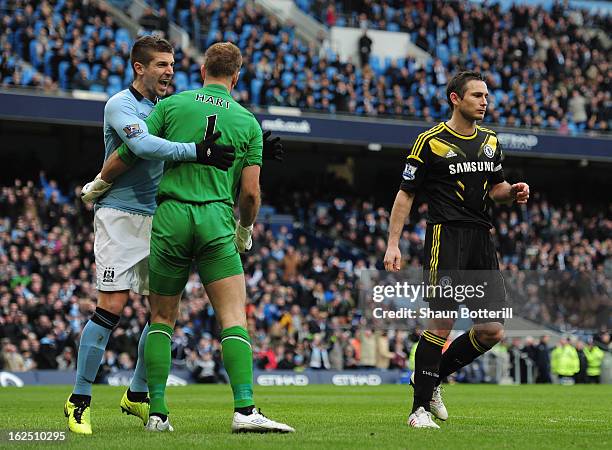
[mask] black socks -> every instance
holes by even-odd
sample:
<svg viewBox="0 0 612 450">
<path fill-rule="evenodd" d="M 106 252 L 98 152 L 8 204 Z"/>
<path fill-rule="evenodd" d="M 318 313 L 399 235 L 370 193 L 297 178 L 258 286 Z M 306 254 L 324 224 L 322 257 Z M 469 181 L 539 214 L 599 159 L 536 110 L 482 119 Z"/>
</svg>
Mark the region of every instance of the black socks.
<svg viewBox="0 0 612 450">
<path fill-rule="evenodd" d="M 429 404 L 431 400 L 435 386 L 438 384 L 440 363 L 442 355 L 442 349 L 447 339 L 435 335 L 429 331 L 425 331 L 419 340 L 415 356 L 414 399 L 412 412 L 416 411 L 419 407 L 423 407 L 427 411 L 431 410 Z"/>
</svg>

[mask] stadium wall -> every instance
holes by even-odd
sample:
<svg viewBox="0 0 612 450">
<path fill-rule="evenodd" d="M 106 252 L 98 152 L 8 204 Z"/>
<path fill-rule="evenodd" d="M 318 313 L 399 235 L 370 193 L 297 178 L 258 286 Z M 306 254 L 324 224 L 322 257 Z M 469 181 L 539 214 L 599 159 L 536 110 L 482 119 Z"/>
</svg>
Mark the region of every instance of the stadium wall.
<svg viewBox="0 0 612 450">
<path fill-rule="evenodd" d="M 290 141 L 300 141 L 368 146 L 370 150 L 379 150 L 385 147 L 404 148 L 422 132 L 431 127 L 431 124 L 388 119 L 306 114 L 297 109 L 288 114 L 286 111 L 275 115 L 268 110 L 254 112 L 263 129 L 273 131 Z M 68 97 L 55 97 L 26 94 L 1 92 L 0 97 L 0 119 L 23 121 L 81 125 L 98 127 L 102 125 L 104 102 L 99 100 L 87 100 Z M 604 136 L 564 136 L 531 130 L 495 128 L 507 154 L 513 155 L 565 159 L 584 159 L 596 161 L 612 161 L 612 139 Z"/>
<path fill-rule="evenodd" d="M 324 384 L 340 386 L 374 386 L 384 384 L 396 384 L 400 383 L 407 384 L 410 377 L 410 371 L 385 371 L 379 370 L 357 371 L 325 371 L 307 370 L 302 372 L 286 371 L 276 371 L 272 372 L 255 370 L 254 375 L 255 383 L 260 386 L 306 386 L 310 384 Z M 26 372 L 0 372 L 0 387 L 40 385 L 70 385 L 74 383 L 76 371 L 40 370 Z M 189 371 L 185 370 L 173 370 L 168 380 L 168 386 L 181 386 L 195 383 Z M 128 386 L 134 371 L 120 371 L 111 374 L 104 380 L 105 384 L 116 386 Z"/>
</svg>

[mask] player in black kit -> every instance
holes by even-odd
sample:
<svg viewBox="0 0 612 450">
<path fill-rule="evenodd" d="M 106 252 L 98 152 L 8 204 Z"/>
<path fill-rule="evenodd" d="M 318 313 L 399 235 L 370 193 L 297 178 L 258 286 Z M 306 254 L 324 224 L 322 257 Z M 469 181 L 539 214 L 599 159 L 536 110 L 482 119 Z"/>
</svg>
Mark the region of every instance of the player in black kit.
<svg viewBox="0 0 612 450">
<path fill-rule="evenodd" d="M 424 274 L 428 285 L 441 287 L 459 283 L 464 285 L 475 284 L 474 273 L 483 274 L 487 293 L 477 306 L 493 310 L 503 307 L 505 300 L 505 291 L 490 230 L 489 199 L 498 203 L 526 203 L 529 197 L 529 186 L 525 183 L 510 184 L 505 181 L 502 166 L 502 149 L 495 132 L 475 124 L 484 118 L 487 106 L 488 90 L 483 77 L 479 73 L 466 71 L 456 74 L 447 85 L 447 98 L 453 110 L 451 119 L 436 126 L 418 136 L 407 158 L 399 191 L 395 199 L 390 220 L 389 238 L 384 261 L 386 271 L 399 271 L 401 262 L 399 239 L 417 191 L 427 194 L 429 218 L 426 232 Z M 503 336 L 503 319 L 492 321 L 488 319 L 475 320 L 474 325 L 469 331 L 455 339 L 442 355 L 442 349 L 454 323 L 453 319 L 431 319 L 418 343 L 413 381 L 414 399 L 408 425 L 418 428 L 440 428 L 432 419 L 432 414 L 444 421 L 448 415 L 440 394 L 439 384 L 442 379 L 468 364 L 494 346 Z M 458 308 L 456 300 L 438 297 L 428 298 L 430 309 L 447 311 Z M 470 309 L 477 305 L 466 300 L 466 304 Z"/>
</svg>

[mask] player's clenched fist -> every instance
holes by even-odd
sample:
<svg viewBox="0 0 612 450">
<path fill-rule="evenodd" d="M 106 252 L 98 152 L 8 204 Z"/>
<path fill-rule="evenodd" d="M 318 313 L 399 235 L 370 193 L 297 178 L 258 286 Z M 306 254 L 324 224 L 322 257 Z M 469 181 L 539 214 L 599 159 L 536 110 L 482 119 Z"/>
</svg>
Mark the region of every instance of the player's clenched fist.
<svg viewBox="0 0 612 450">
<path fill-rule="evenodd" d="M 112 183 L 108 183 L 101 178 L 100 172 L 93 181 L 89 182 L 82 188 L 81 193 L 81 198 L 83 202 L 89 203 L 94 201 L 108 191 L 112 187 Z"/>
<path fill-rule="evenodd" d="M 252 238 L 253 224 L 248 227 L 243 227 L 238 221 L 235 234 L 235 242 L 239 252 L 243 253 L 250 250 L 252 246 Z"/>
<path fill-rule="evenodd" d="M 385 270 L 390 271 L 396 272 L 400 270 L 401 262 L 401 253 L 398 246 L 389 246 L 386 251 L 384 258 L 384 264 Z"/>
<path fill-rule="evenodd" d="M 519 204 L 524 204 L 528 202 L 530 192 L 528 183 L 520 182 L 511 186 L 511 195 L 514 200 Z"/>
</svg>

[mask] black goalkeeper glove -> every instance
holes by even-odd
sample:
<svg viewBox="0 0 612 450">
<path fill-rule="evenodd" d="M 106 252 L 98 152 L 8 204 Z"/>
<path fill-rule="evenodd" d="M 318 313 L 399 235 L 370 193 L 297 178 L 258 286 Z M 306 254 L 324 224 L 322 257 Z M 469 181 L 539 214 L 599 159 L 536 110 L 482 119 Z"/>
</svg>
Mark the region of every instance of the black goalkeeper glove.
<svg viewBox="0 0 612 450">
<path fill-rule="evenodd" d="M 281 162 L 283 161 L 284 153 L 283 146 L 280 141 L 280 137 L 276 137 L 270 140 L 271 135 L 271 131 L 267 130 L 263 135 L 263 152 L 262 156 L 264 160 L 275 160 Z"/>
<path fill-rule="evenodd" d="M 222 135 L 219 130 L 196 145 L 197 162 L 201 164 L 212 166 L 224 171 L 227 171 L 232 165 L 235 158 L 235 148 L 232 146 L 217 144 L 214 142 Z"/>
</svg>

